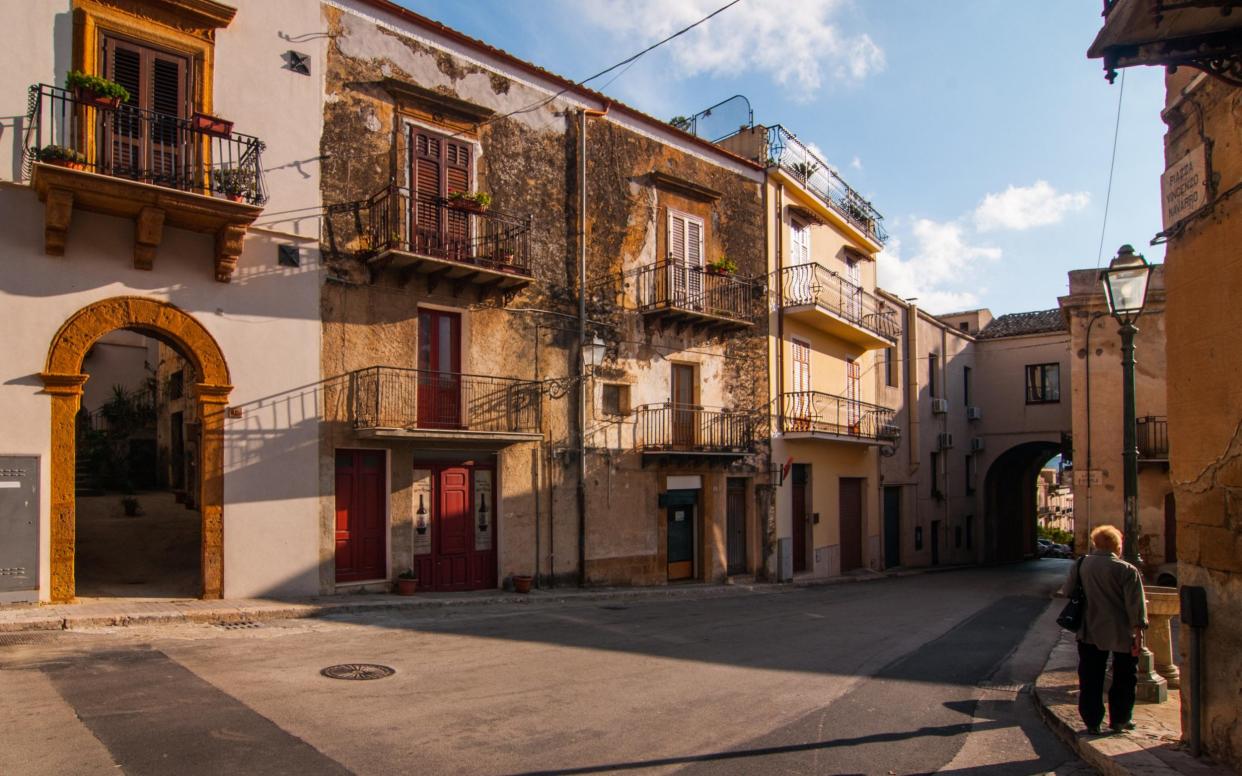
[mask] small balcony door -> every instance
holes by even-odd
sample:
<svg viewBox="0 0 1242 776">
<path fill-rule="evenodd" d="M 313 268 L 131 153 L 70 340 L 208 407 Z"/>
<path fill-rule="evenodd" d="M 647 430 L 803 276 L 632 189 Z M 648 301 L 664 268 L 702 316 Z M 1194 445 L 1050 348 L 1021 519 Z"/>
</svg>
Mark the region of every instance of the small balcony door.
<svg viewBox="0 0 1242 776">
<path fill-rule="evenodd" d="M 467 212 L 442 206 L 442 200 L 452 194 L 471 190 L 471 145 L 452 140 L 415 127 L 410 127 L 410 171 L 412 242 L 415 252 L 462 261 L 473 258 L 470 246 L 470 220 Z"/>
<path fill-rule="evenodd" d="M 461 389 L 461 318 L 459 313 L 424 309 L 419 312 L 418 384 L 417 415 L 419 428 L 463 428 Z"/>
<path fill-rule="evenodd" d="M 190 60 L 183 56 L 107 35 L 103 48 L 105 77 L 122 85 L 130 94 L 130 100 L 118 111 L 98 111 L 99 172 L 131 178 L 177 188 L 189 188 L 205 182 L 193 180 L 198 173 L 193 162 L 199 153 L 182 120 L 188 119 L 192 110 L 190 82 L 192 72 Z"/>
<path fill-rule="evenodd" d="M 848 283 L 845 289 L 845 299 L 844 312 L 848 319 L 856 322 L 861 321 L 863 313 L 863 303 L 861 282 L 861 267 L 860 262 L 854 259 L 846 259 L 846 278 Z"/>
<path fill-rule="evenodd" d="M 810 429 L 812 417 L 811 370 L 810 343 L 794 338 L 791 341 L 792 388 L 793 394 L 790 405 L 789 430 L 805 431 Z"/>
<path fill-rule="evenodd" d="M 811 264 L 811 231 L 808 226 L 796 220 L 790 220 L 790 281 L 786 290 L 787 295 L 786 304 L 798 305 L 814 303 L 815 299 L 815 265 Z"/>
<path fill-rule="evenodd" d="M 672 305 L 688 309 L 701 309 L 703 302 L 703 222 L 685 214 L 669 211 L 669 269 L 671 276 Z"/>
<path fill-rule="evenodd" d="M 861 429 L 862 409 L 860 400 L 861 378 L 860 364 L 854 359 L 846 359 L 846 404 L 848 429 L 851 435 L 858 435 Z"/>
<path fill-rule="evenodd" d="M 697 433 L 698 408 L 694 401 L 695 389 L 695 369 L 693 365 L 683 364 L 672 364 L 672 440 L 674 447 L 687 448 L 695 446 Z"/>
</svg>

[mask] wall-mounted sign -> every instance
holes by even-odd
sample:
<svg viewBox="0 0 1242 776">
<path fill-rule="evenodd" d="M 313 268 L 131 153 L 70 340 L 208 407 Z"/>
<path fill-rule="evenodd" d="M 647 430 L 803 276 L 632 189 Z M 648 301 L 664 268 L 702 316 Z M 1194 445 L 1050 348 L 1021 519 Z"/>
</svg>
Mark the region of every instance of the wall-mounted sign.
<svg viewBox="0 0 1242 776">
<path fill-rule="evenodd" d="M 1161 182 L 1163 217 L 1163 229 L 1169 229 L 1204 206 L 1208 200 L 1208 176 L 1205 146 L 1201 144 L 1168 167 L 1161 177 Z"/>
<path fill-rule="evenodd" d="M 474 478 L 474 499 L 475 519 L 476 551 L 490 550 L 493 545 L 494 525 L 495 519 L 493 497 L 492 472 L 485 470 L 475 470 L 473 474 Z"/>
<path fill-rule="evenodd" d="M 1074 473 L 1074 484 L 1085 485 L 1083 484 L 1098 485 L 1102 483 L 1102 474 L 1101 470 L 1076 470 Z"/>
<path fill-rule="evenodd" d="M 413 538 L 413 555 L 429 554 L 431 550 L 432 528 L 432 471 L 423 469 L 415 469 L 413 473 L 412 498 L 412 515 L 414 527 Z"/>
</svg>

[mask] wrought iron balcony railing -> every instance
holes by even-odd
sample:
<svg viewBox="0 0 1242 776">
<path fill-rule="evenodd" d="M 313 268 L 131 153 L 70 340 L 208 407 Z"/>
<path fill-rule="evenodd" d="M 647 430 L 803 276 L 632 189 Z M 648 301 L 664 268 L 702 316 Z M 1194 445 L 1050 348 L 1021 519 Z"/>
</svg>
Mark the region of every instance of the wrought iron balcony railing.
<svg viewBox="0 0 1242 776">
<path fill-rule="evenodd" d="M 641 312 L 678 312 L 712 317 L 740 323 L 749 323 L 755 316 L 758 308 L 756 301 L 762 290 L 762 286 L 747 278 L 740 278 L 732 274 L 718 274 L 706 268 L 669 259 L 642 267 L 636 276 L 637 304 Z"/>
<path fill-rule="evenodd" d="M 540 429 L 541 407 L 541 388 L 537 382 L 508 378 L 383 366 L 376 366 L 352 372 L 350 376 L 351 419 L 356 429 L 433 430 L 505 433 L 538 433 Z"/>
<path fill-rule="evenodd" d="M 638 441 L 636 446 L 645 451 L 725 453 L 745 453 L 750 451 L 754 441 L 754 422 L 750 413 L 667 402 L 636 407 Z"/>
<path fill-rule="evenodd" d="M 330 205 L 327 209 L 328 239 L 334 250 L 342 245 L 366 256 L 376 256 L 389 251 L 399 251 L 499 272 L 527 277 L 531 275 L 530 247 L 531 219 L 512 216 L 493 209 L 479 209 L 469 202 L 438 197 L 414 196 L 408 188 L 393 183 L 364 201 Z"/>
<path fill-rule="evenodd" d="M 212 126 L 207 123 L 121 104 L 115 108 L 102 107 L 70 91 L 45 84 L 29 86 L 24 175 L 29 179 L 33 163 L 42 162 L 194 193 L 259 205 L 266 201 L 261 160 L 264 144 L 257 138 Z"/>
<path fill-rule="evenodd" d="M 877 242 L 883 244 L 889 238 L 882 224 L 883 217 L 872 204 L 846 183 L 836 171 L 795 136 L 781 125 L 767 127 L 768 156 L 767 164 L 779 166 L 830 207 Z"/>
<path fill-rule="evenodd" d="M 895 439 L 901 434 L 894 422 L 895 410 L 842 396 L 814 391 L 786 392 L 781 395 L 781 427 L 784 432 L 819 432 L 858 439 L 882 441 Z"/>
<path fill-rule="evenodd" d="M 778 272 L 782 296 L 781 303 L 785 308 L 808 305 L 821 307 L 850 323 L 889 340 L 896 340 L 901 330 L 896 308 L 885 305 L 880 299 L 836 273 L 816 263 L 787 266 Z"/>
<path fill-rule="evenodd" d="M 1155 461 L 1167 461 L 1169 457 L 1167 418 L 1162 416 L 1144 416 L 1136 419 L 1136 437 L 1140 460 Z"/>
</svg>

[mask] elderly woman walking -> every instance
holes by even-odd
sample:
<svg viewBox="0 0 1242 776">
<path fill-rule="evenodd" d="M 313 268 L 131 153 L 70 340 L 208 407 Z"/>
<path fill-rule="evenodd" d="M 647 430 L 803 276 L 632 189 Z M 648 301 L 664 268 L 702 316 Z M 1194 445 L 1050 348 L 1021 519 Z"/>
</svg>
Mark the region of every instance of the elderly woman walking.
<svg viewBox="0 0 1242 776">
<path fill-rule="evenodd" d="M 1088 733 L 1100 734 L 1104 716 L 1103 688 L 1108 657 L 1112 654 L 1112 681 L 1108 696 L 1109 723 L 1113 732 L 1121 732 L 1135 728 L 1131 719 L 1135 699 L 1137 659 L 1143 645 L 1143 631 L 1148 625 L 1144 590 L 1140 573 L 1134 566 L 1121 559 L 1122 536 L 1116 527 L 1106 525 L 1095 528 L 1090 535 L 1093 550 L 1070 569 L 1064 592 L 1071 596 L 1080 579 L 1086 599 L 1085 615 L 1077 634 L 1079 658 L 1079 711 Z"/>
</svg>

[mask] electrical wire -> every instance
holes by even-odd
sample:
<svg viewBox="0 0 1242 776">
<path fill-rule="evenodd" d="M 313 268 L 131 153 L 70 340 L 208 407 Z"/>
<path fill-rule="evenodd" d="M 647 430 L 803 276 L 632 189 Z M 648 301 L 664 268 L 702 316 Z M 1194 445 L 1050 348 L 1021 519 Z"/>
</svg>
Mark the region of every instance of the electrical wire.
<svg viewBox="0 0 1242 776">
<path fill-rule="evenodd" d="M 1126 70 L 1123 68 L 1121 76 L 1111 158 L 1101 232 L 1097 257 L 1097 269 L 1101 263 L 1106 230 L 1111 199 L 1111 193 L 1114 175 L 1115 163 L 1124 93 Z"/>
</svg>

